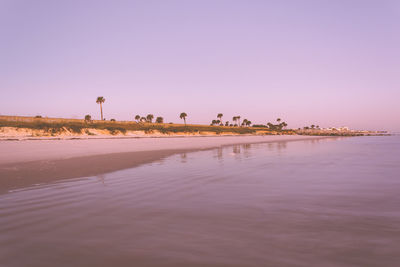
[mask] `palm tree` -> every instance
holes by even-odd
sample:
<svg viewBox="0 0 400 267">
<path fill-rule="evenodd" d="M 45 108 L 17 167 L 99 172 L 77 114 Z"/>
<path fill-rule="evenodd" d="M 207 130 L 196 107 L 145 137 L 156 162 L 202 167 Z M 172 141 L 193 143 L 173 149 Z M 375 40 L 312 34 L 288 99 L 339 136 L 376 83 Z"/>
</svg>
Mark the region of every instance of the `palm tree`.
<svg viewBox="0 0 400 267">
<path fill-rule="evenodd" d="M 151 123 L 152 123 L 152 118 L 153 120 L 154 116 L 153 114 L 148 114 L 146 117 L 147 121 Z"/>
<path fill-rule="evenodd" d="M 277 119 L 278 124 L 281 120 L 280 118 L 277 118 Z"/>
<path fill-rule="evenodd" d="M 245 119 L 244 119 L 242 123 L 243 126 L 247 126 L 247 121 L 249 120 Z"/>
<path fill-rule="evenodd" d="M 183 111 L 180 115 L 180 119 L 183 119 L 184 121 L 185 127 L 186 125 L 186 120 L 187 114 L 184 112 Z"/>
<path fill-rule="evenodd" d="M 97 98 L 96 103 L 100 105 L 101 115 L 101 120 L 103 120 L 103 117 L 102 104 L 103 103 L 105 102 L 105 98 L 102 96 L 98 97 Z"/>
<path fill-rule="evenodd" d="M 211 124 L 212 126 L 218 123 L 217 122 L 216 120 L 212 120 Z"/>
<path fill-rule="evenodd" d="M 226 121 L 225 124 L 225 126 L 229 126 L 229 121 Z"/>
<path fill-rule="evenodd" d="M 156 123 L 163 123 L 163 117 L 157 117 L 156 119 Z"/>
<path fill-rule="evenodd" d="M 239 127 L 240 125 L 240 118 L 242 117 L 238 116 L 237 117 Z"/>
<path fill-rule="evenodd" d="M 237 121 L 237 117 L 235 116 L 231 119 L 235 122 Z"/>
<path fill-rule="evenodd" d="M 222 120 L 223 114 L 221 113 L 220 112 L 217 116 L 217 117 L 221 122 Z"/>
<path fill-rule="evenodd" d="M 247 126 L 249 126 L 253 123 L 252 122 L 248 120 L 246 123 Z"/>
<path fill-rule="evenodd" d="M 135 118 L 135 119 L 138 123 L 141 117 L 140 115 L 136 115 Z"/>
<path fill-rule="evenodd" d="M 315 125 L 311 125 L 311 128 L 314 129 L 315 127 Z"/>
</svg>

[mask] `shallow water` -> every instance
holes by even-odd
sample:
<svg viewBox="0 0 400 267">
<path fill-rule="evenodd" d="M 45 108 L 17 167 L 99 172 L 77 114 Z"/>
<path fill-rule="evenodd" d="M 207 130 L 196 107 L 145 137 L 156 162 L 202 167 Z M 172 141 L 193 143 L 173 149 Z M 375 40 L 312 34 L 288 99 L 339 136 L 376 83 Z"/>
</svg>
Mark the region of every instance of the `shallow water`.
<svg viewBox="0 0 400 267">
<path fill-rule="evenodd" d="M 206 151 L 176 155 L 158 162 L 95 177 L 89 177 L 33 187 L 0 195 L 0 266 L 244 266 L 399 266 L 400 258 L 400 137 L 361 137 L 234 146 Z"/>
</svg>

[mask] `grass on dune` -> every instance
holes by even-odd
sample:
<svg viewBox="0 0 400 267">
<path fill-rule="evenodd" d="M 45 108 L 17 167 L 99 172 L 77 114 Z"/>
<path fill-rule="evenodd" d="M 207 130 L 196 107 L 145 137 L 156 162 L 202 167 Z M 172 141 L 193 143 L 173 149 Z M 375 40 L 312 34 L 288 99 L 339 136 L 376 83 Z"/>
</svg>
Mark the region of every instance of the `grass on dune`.
<svg viewBox="0 0 400 267">
<path fill-rule="evenodd" d="M 218 126 L 196 125 L 171 124 L 159 123 L 137 123 L 133 122 L 129 123 L 125 122 L 124 123 L 114 122 L 88 122 L 82 121 L 54 122 L 48 122 L 43 119 L 38 119 L 32 122 L 20 121 L 0 121 L 0 127 L 11 127 L 41 130 L 53 134 L 57 134 L 62 133 L 66 130 L 80 135 L 85 130 L 89 129 L 107 130 L 112 134 L 122 133 L 124 134 L 128 131 L 143 131 L 146 133 L 152 133 L 156 131 L 166 134 L 173 133 L 189 133 L 212 132 L 219 134 L 224 133 L 247 134 L 253 134 L 260 130 L 267 131 L 267 129 L 254 128 L 250 127 L 232 127 Z"/>
</svg>

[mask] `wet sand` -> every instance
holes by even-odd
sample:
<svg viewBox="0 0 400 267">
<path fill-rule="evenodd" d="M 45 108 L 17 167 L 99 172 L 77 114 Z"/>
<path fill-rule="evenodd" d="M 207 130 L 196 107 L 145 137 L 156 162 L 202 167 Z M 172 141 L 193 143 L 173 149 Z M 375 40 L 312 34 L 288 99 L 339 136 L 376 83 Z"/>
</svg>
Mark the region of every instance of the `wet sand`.
<svg viewBox="0 0 400 267">
<path fill-rule="evenodd" d="M 117 266 L 180 267 L 206 266 L 210 267 L 231 266 L 257 267 L 262 266 L 292 267 L 329 266 L 351 267 L 358 266 L 398 266 L 400 259 L 400 186 L 399 177 L 400 139 L 396 137 L 357 137 L 353 138 L 318 139 L 302 141 L 236 145 L 190 153 L 180 153 L 153 163 L 101 175 L 59 181 L 0 194 L 0 266 L 19 267 L 57 267 Z M 112 157 L 95 158 L 95 169 L 104 167 Z M 145 152 L 138 152 L 135 161 L 139 156 L 145 161 Z M 63 162 L 72 169 L 73 160 Z M 118 162 L 126 159 L 127 155 L 114 159 Z M 60 173 L 69 171 L 56 166 Z"/>
<path fill-rule="evenodd" d="M 305 140 L 312 140 L 332 137 L 298 136 L 234 136 L 229 137 L 203 137 L 157 138 L 111 139 L 59 140 L 4 141 L 0 143 L 0 187 L 0 193 L 15 189 L 33 185 L 47 183 L 63 179 L 93 176 L 124 169 L 130 168 L 159 160 L 177 153 L 211 149 L 224 146 L 257 143 L 282 142 Z"/>
</svg>

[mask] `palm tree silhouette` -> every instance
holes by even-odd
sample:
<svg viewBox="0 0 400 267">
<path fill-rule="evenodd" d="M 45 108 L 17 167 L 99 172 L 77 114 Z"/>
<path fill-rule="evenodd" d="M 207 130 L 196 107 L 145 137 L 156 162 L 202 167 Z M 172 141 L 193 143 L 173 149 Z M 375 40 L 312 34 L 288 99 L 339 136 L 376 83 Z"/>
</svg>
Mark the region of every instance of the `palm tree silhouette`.
<svg viewBox="0 0 400 267">
<path fill-rule="evenodd" d="M 222 123 L 222 120 L 223 114 L 221 113 L 220 112 L 217 116 L 217 117 Z"/>
<path fill-rule="evenodd" d="M 184 112 L 183 111 L 180 115 L 180 119 L 183 119 L 184 121 L 185 127 L 186 125 L 186 120 L 187 114 Z"/>
<path fill-rule="evenodd" d="M 153 114 L 148 114 L 146 117 L 147 121 L 151 123 L 152 123 L 152 118 L 153 120 L 154 116 Z"/>
<path fill-rule="evenodd" d="M 237 117 L 235 116 L 231 119 L 235 122 L 237 121 Z"/>
<path fill-rule="evenodd" d="M 236 117 L 238 121 L 238 125 L 240 126 L 240 119 L 241 117 L 240 116 L 236 116 Z"/>
<path fill-rule="evenodd" d="M 101 120 L 103 120 L 103 117 L 102 104 L 103 103 L 105 102 L 105 98 L 102 96 L 98 97 L 97 98 L 96 103 L 100 105 L 101 115 Z"/>
<path fill-rule="evenodd" d="M 138 123 L 141 117 L 140 115 L 136 115 L 135 118 L 135 119 Z"/>
</svg>

